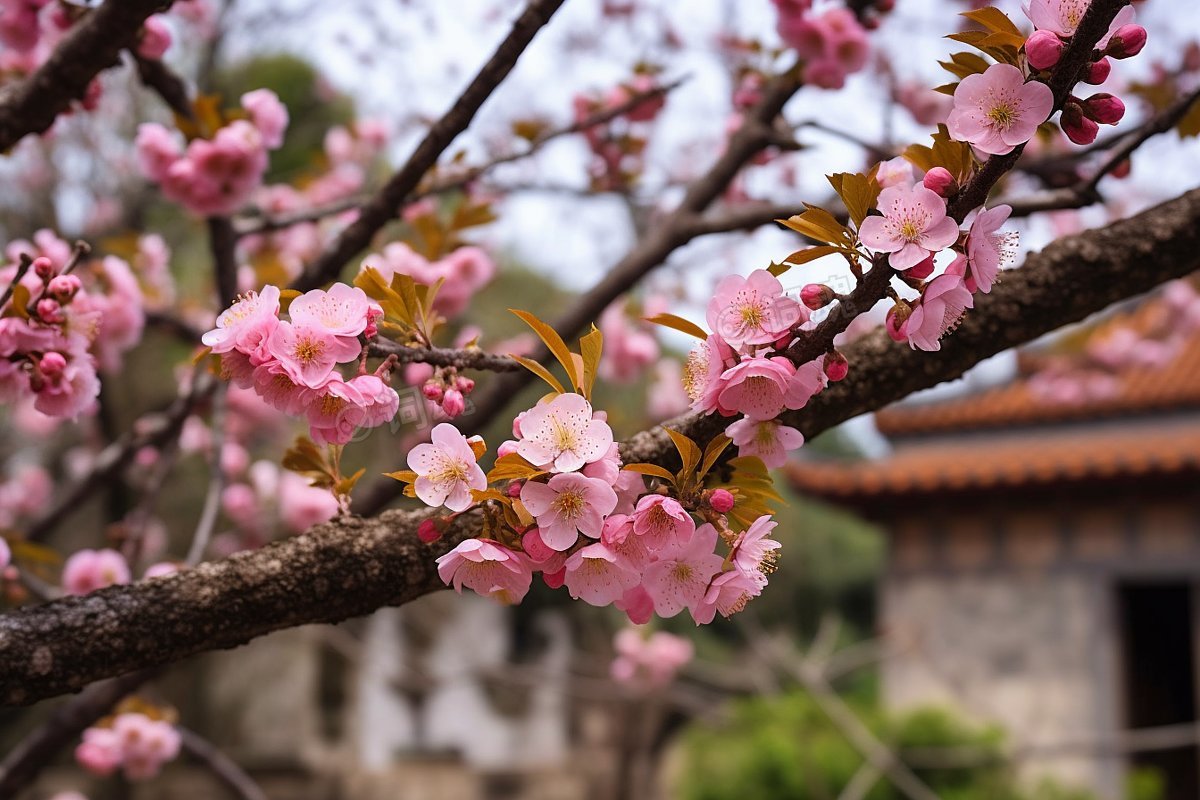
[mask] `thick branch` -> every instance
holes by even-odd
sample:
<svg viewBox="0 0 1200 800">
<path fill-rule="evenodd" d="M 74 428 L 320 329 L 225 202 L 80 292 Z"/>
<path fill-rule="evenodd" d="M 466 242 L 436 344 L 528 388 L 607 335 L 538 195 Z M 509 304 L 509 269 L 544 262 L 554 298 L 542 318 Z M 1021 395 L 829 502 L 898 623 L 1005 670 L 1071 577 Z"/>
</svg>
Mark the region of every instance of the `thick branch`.
<svg viewBox="0 0 1200 800">
<path fill-rule="evenodd" d="M 422 546 L 414 534 L 423 512 L 387 511 L 375 519 L 344 518 L 317 527 L 306 534 L 172 576 L 56 601 L 0 615 L 0 703 L 25 703 L 77 689 L 97 679 L 170 662 L 206 650 L 232 647 L 271 631 L 307 623 L 336 621 L 406 602 L 441 587 L 433 560 L 475 529 L 478 520 L 461 516 L 441 542 Z M 811 437 L 845 420 L 961 374 L 978 361 L 1200 268 L 1200 190 L 1196 190 L 1108 227 L 1065 238 L 1029 257 L 1023 269 L 1004 273 L 1004 282 L 978 301 L 978 306 L 936 354 L 914 351 L 876 332 L 844 350 L 854 366 L 848 378 L 814 398 L 807 407 L 782 418 Z M 625 460 L 670 464 L 674 449 L 660 427 L 632 437 L 622 448 Z M 670 423 L 703 442 L 725 427 L 727 418 L 688 416 Z"/>
<path fill-rule="evenodd" d="M 368 247 L 375 234 L 397 216 L 404 203 L 444 151 L 471 122 L 478 110 L 507 76 L 539 30 L 548 22 L 565 0 L 531 0 L 506 38 L 445 115 L 433 125 L 405 164 L 376 195 L 361 207 L 359 216 L 306 270 L 293 287 L 305 292 L 335 279 L 345 264 L 357 253 Z"/>
<path fill-rule="evenodd" d="M 141 26 L 148 17 L 169 7 L 172 0 L 123 0 L 119 2 L 105 2 L 84 18 L 71 30 L 46 61 L 31 76 L 0 91 L 0 152 L 7 151 L 27 134 L 45 132 L 71 103 L 83 98 L 89 85 L 99 72 L 118 63 L 121 50 L 134 46 Z"/>
</svg>

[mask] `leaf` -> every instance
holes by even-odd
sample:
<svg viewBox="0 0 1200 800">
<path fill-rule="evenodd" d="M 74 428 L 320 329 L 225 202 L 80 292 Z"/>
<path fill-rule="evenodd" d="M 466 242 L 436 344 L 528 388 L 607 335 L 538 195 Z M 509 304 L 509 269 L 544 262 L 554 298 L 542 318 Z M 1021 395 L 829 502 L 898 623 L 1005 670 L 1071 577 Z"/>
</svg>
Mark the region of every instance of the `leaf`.
<svg viewBox="0 0 1200 800">
<path fill-rule="evenodd" d="M 952 139 L 945 125 L 939 125 L 937 130 L 933 135 L 933 147 L 918 144 L 910 145 L 902 154 L 910 163 L 927 172 L 934 167 L 942 167 L 950 171 L 957 181 L 964 182 L 969 178 L 973 169 L 974 161 L 969 145 Z"/>
<path fill-rule="evenodd" d="M 509 453 L 497 459 L 491 471 L 487 472 L 487 479 L 489 483 L 513 480 L 523 480 L 543 474 L 545 471 L 533 465 L 517 453 Z"/>
<path fill-rule="evenodd" d="M 29 320 L 28 306 L 32 297 L 30 291 L 24 284 L 17 283 L 12 286 L 12 291 L 9 309 L 5 312 L 5 316 L 16 316 L 25 320 Z"/>
<path fill-rule="evenodd" d="M 961 13 L 960 15 L 974 22 L 990 32 L 1011 34 L 1018 37 L 1022 36 L 1022 32 L 1003 11 L 991 6 L 986 6 L 978 9 Z"/>
<path fill-rule="evenodd" d="M 582 361 L 583 385 L 585 397 L 590 400 L 598 372 L 603 349 L 603 336 L 599 329 L 593 324 L 589 333 L 580 338 L 580 350 Z"/>
<path fill-rule="evenodd" d="M 882 188 L 874 177 L 860 173 L 838 173 L 826 176 L 846 207 L 850 218 L 858 228 L 875 204 Z"/>
<path fill-rule="evenodd" d="M 786 258 L 783 263 L 779 263 L 771 262 L 767 270 L 773 277 L 779 277 L 789 271 L 793 265 L 789 263 L 788 264 Z"/>
<path fill-rule="evenodd" d="M 511 498 L 494 488 L 490 488 L 483 490 L 471 490 L 471 495 L 473 502 L 479 503 L 494 500 L 507 504 L 511 503 Z"/>
<path fill-rule="evenodd" d="M 825 243 L 835 243 L 848 242 L 852 240 L 852 234 L 826 210 L 805 204 L 807 210 L 786 220 L 775 220 L 790 229 L 818 242 Z"/>
<path fill-rule="evenodd" d="M 675 483 L 675 476 L 667 470 L 657 465 L 646 463 L 632 463 L 623 466 L 622 469 L 628 471 L 660 478 L 670 482 L 673 486 Z"/>
<path fill-rule="evenodd" d="M 513 359 L 539 377 L 551 386 L 558 394 L 563 394 L 567 392 L 559 381 L 543 366 L 539 363 L 533 360 L 513 353 L 508 353 L 509 357 Z"/>
<path fill-rule="evenodd" d="M 335 494 L 347 496 L 350 495 L 359 480 L 365 472 L 365 468 L 361 468 L 352 475 L 341 479 L 335 484 L 334 488 Z"/>
<path fill-rule="evenodd" d="M 672 440 L 680 454 L 683 465 L 681 475 L 691 475 L 699 464 L 702 456 L 701 449 L 689 438 L 680 432 L 667 428 L 663 428 Z"/>
<path fill-rule="evenodd" d="M 408 470 L 401 470 L 398 471 L 383 473 L 386 477 L 389 477 L 406 484 L 414 483 L 418 476 L 414 471 Z"/>
<path fill-rule="evenodd" d="M 1180 120 L 1176 127 L 1179 134 L 1183 139 L 1200 135 L 1200 101 L 1194 101 L 1186 113 Z"/>
<path fill-rule="evenodd" d="M 676 315 L 668 313 L 663 313 L 650 317 L 644 318 L 649 322 L 676 330 L 704 341 L 708 339 L 708 334 L 696 324 Z"/>
<path fill-rule="evenodd" d="M 981 74 L 989 68 L 990 64 L 981 57 L 972 53 L 960 52 L 952 55 L 950 61 L 938 61 L 940 65 L 960 79 L 962 79 L 974 74 Z"/>
<path fill-rule="evenodd" d="M 280 305 L 282 313 L 287 313 L 291 304 L 296 298 L 302 296 L 300 291 L 293 289 L 282 289 L 280 292 Z"/>
<path fill-rule="evenodd" d="M 719 434 L 710 441 L 705 449 L 698 476 L 701 480 L 707 474 L 720 456 L 727 448 L 732 441 L 729 437 L 723 434 Z"/>
<path fill-rule="evenodd" d="M 559 334 L 550 326 L 528 312 L 516 309 L 508 309 L 525 322 L 535 332 L 566 371 L 573 388 L 579 389 L 581 382 L 576 372 L 571 352 Z"/>
<path fill-rule="evenodd" d="M 40 544 L 21 539 L 7 539 L 13 558 L 23 562 L 51 566 L 62 563 L 63 558 L 58 552 L 51 548 Z"/>
<path fill-rule="evenodd" d="M 812 247 L 797 251 L 786 257 L 784 261 L 790 264 L 799 266 L 825 256 L 836 253 L 843 252 L 842 248 L 831 245 L 818 245 Z"/>
</svg>

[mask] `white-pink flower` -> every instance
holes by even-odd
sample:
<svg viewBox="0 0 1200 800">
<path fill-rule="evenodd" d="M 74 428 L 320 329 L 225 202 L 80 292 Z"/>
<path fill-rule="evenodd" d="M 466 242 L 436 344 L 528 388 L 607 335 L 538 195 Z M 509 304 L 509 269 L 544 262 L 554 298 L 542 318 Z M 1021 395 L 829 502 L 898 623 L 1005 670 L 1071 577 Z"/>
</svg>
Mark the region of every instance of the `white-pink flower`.
<svg viewBox="0 0 1200 800">
<path fill-rule="evenodd" d="M 335 283 L 327 290 L 314 289 L 294 299 L 287 310 L 292 323 L 317 326 L 336 336 L 354 338 L 363 333 L 367 326 L 368 312 L 374 305 L 362 289 L 342 283 Z"/>
<path fill-rule="evenodd" d="M 413 486 L 417 497 L 428 505 L 436 507 L 443 505 L 451 511 L 460 512 L 472 505 L 471 490 L 484 490 L 487 485 L 487 480 L 466 437 L 449 423 L 439 423 L 431 432 L 432 443 L 416 445 L 407 456 L 408 466 L 419 475 Z"/>
<path fill-rule="evenodd" d="M 766 576 L 774 570 L 777 557 L 775 553 L 782 547 L 781 543 L 767 537 L 779 524 L 769 515 L 763 515 L 758 518 L 744 531 L 735 540 L 731 550 L 731 560 L 736 568 L 750 576 L 763 587 L 767 582 Z"/>
<path fill-rule="evenodd" d="M 594 606 L 607 606 L 623 597 L 626 592 L 640 583 L 640 576 L 626 566 L 622 558 L 601 541 L 579 549 L 566 559 L 564 583 L 573 598 L 580 599 Z"/>
<path fill-rule="evenodd" d="M 674 542 L 686 542 L 693 534 L 696 528 L 695 520 L 676 499 L 655 494 L 651 494 L 640 499 L 632 516 L 634 533 L 644 541 L 645 545 L 653 550 L 660 550 Z"/>
<path fill-rule="evenodd" d="M 960 255 L 947 271 L 926 284 L 921 300 L 913 309 L 902 329 L 912 348 L 928 351 L 940 351 L 940 338 L 956 325 L 967 309 L 974 307 L 971 293 L 965 285 L 961 269 L 966 259 Z"/>
<path fill-rule="evenodd" d="M 892 186 L 882 190 L 879 196 L 877 206 L 883 216 L 869 215 L 860 226 L 859 236 L 864 245 L 879 252 L 890 253 L 889 262 L 894 269 L 903 270 L 914 267 L 929 256 L 953 244 L 959 233 L 956 222 L 947 216 L 945 200 L 922 185 L 910 186 Z"/>
<path fill-rule="evenodd" d="M 605 516 L 613 512 L 618 498 L 612 487 L 602 480 L 588 477 L 577 473 L 566 473 L 552 476 L 547 483 L 527 481 L 521 489 L 520 498 L 525 507 L 537 520 L 541 538 L 546 545 L 557 551 L 564 551 L 574 545 L 580 532 L 592 538 L 600 538 Z"/>
<path fill-rule="evenodd" d="M 966 246 L 969 274 L 966 287 L 972 291 L 977 290 L 988 293 L 1000 269 L 1013 262 L 1020 236 L 1015 232 L 999 230 L 1011 215 L 1012 207 L 1003 204 L 979 212 L 969 230 Z"/>
<path fill-rule="evenodd" d="M 748 277 L 729 275 L 719 282 L 707 309 L 707 322 L 714 333 L 735 349 L 744 345 L 770 344 L 787 335 L 792 327 L 802 320 L 803 312 L 799 303 L 785 294 L 779 279 L 766 270 L 754 270 Z"/>
<path fill-rule="evenodd" d="M 1022 9 L 1037 29 L 1050 31 L 1065 39 L 1072 37 L 1084 15 L 1091 4 L 1091 0 L 1029 0 L 1022 4 Z M 1117 14 L 1110 26 L 1107 34 L 1098 44 L 1099 49 L 1103 49 L 1114 31 L 1134 20 L 1135 9 L 1130 5 L 1126 5 Z"/>
<path fill-rule="evenodd" d="M 786 463 L 788 451 L 797 449 L 804 444 L 804 435 L 794 428 L 783 425 L 775 420 L 756 420 L 744 418 L 729 425 L 726 429 L 726 434 L 739 449 L 738 455 L 742 457 L 751 456 L 758 457 L 769 468 L 780 468 Z"/>
<path fill-rule="evenodd" d="M 747 603 L 761 593 L 762 587 L 751 576 L 737 569 L 720 573 L 714 578 L 707 589 L 701 602 L 691 609 L 692 616 L 697 625 L 711 623 L 718 611 L 726 618 L 744 609 Z"/>
<path fill-rule="evenodd" d="M 276 319 L 280 308 L 280 290 L 275 285 L 264 286 L 261 292 L 249 292 L 239 297 L 237 301 L 217 317 L 215 328 L 203 334 L 202 343 L 210 347 L 214 353 L 225 353 L 239 347 L 239 342 L 260 321 L 267 318 Z"/>
<path fill-rule="evenodd" d="M 117 551 L 110 549 L 95 550 L 91 549 L 83 549 L 71 555 L 64 565 L 62 575 L 62 589 L 68 594 L 83 595 L 111 585 L 128 583 L 131 578 L 130 570 L 123 556 Z"/>
<path fill-rule="evenodd" d="M 277 359 L 287 374 L 295 383 L 315 389 L 320 388 L 330 377 L 336 364 L 356 359 L 361 354 L 361 346 L 357 341 L 333 335 L 323 328 L 315 325 L 281 322 L 271 330 L 267 345 L 270 355 Z"/>
<path fill-rule="evenodd" d="M 1029 141 L 1039 125 L 1047 119 L 1053 110 L 1053 92 L 1047 85 L 1038 81 L 1026 81 L 1021 69 L 1009 64 L 993 64 L 984 73 L 969 75 L 960 82 L 953 95 L 954 107 L 946 120 L 951 137 L 969 143 L 984 153 L 1002 155 Z"/>
<path fill-rule="evenodd" d="M 613 442 L 612 432 L 606 421 L 595 419 L 590 403 L 580 394 L 564 393 L 545 403 L 541 403 L 526 412 L 520 423 L 521 436 L 517 452 L 535 466 L 548 467 L 557 472 L 574 472 L 588 463 L 605 458 Z"/>
<path fill-rule="evenodd" d="M 437 559 L 439 577 L 461 594 L 463 584 L 480 595 L 490 597 L 506 604 L 519 603 L 528 591 L 532 580 L 532 572 L 526 557 L 492 541 L 481 539 L 467 539 L 459 544 L 450 552 Z"/>
<path fill-rule="evenodd" d="M 694 608 L 702 601 L 710 581 L 721 569 L 723 558 L 714 552 L 718 536 L 715 528 L 709 522 L 697 528 L 691 539 L 685 542 L 676 541 L 660 552 L 658 560 L 648 566 L 643 573 L 643 585 L 653 600 L 656 613 L 663 617 L 673 617 L 685 608 Z"/>
</svg>

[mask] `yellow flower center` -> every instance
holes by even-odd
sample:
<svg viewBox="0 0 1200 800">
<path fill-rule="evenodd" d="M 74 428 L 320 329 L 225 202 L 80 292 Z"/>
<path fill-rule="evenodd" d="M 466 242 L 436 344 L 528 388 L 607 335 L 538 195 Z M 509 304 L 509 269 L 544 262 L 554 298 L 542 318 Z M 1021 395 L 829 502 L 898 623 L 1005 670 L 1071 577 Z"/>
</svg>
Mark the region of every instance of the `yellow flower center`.
<svg viewBox="0 0 1200 800">
<path fill-rule="evenodd" d="M 552 506 L 563 516 L 569 520 L 580 517 L 586 505 L 586 500 L 582 492 L 576 489 L 568 489 L 558 494 Z"/>
<path fill-rule="evenodd" d="M 324 344 L 321 340 L 307 339 L 301 339 L 296 342 L 293 353 L 296 360 L 305 365 L 311 364 L 319 358 L 323 352 L 324 348 Z"/>
<path fill-rule="evenodd" d="M 760 328 L 764 318 L 762 306 L 758 304 L 740 306 L 740 318 L 744 325 L 751 328 Z"/>
<path fill-rule="evenodd" d="M 672 571 L 672 575 L 675 580 L 679 582 L 685 582 L 691 580 L 694 571 L 689 563 L 677 562 Z"/>
<path fill-rule="evenodd" d="M 987 116 L 999 129 L 1006 130 L 1012 126 L 1016 121 L 1018 116 L 1015 108 L 1009 103 L 998 103 L 988 110 Z"/>
</svg>

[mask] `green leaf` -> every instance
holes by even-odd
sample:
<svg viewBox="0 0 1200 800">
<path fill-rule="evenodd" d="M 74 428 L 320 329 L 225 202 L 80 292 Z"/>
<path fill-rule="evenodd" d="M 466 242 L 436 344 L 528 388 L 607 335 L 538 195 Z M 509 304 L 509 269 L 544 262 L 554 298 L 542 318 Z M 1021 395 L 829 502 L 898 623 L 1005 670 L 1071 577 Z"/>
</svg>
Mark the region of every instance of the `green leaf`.
<svg viewBox="0 0 1200 800">
<path fill-rule="evenodd" d="M 547 383 L 559 394 L 564 394 L 566 391 L 560 382 L 543 366 L 539 363 L 531 359 L 511 353 L 508 355 Z"/>
<path fill-rule="evenodd" d="M 508 309 L 525 322 L 539 337 L 563 367 L 566 372 L 573 388 L 579 389 L 581 382 L 580 378 L 577 374 L 571 352 L 559 334 L 549 325 L 545 323 L 531 313 L 516 309 Z"/>
<path fill-rule="evenodd" d="M 671 328 L 702 340 L 707 340 L 708 334 L 696 324 L 676 315 L 668 313 L 663 313 L 650 317 L 644 318 L 649 322 Z"/>
</svg>

